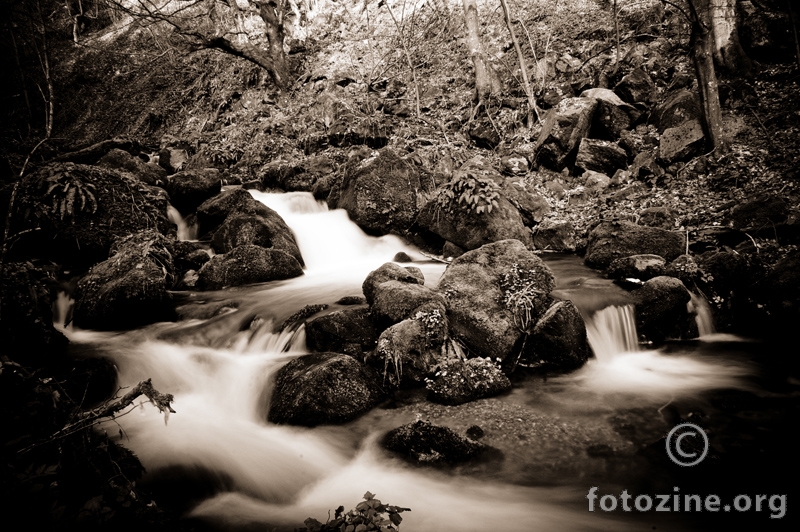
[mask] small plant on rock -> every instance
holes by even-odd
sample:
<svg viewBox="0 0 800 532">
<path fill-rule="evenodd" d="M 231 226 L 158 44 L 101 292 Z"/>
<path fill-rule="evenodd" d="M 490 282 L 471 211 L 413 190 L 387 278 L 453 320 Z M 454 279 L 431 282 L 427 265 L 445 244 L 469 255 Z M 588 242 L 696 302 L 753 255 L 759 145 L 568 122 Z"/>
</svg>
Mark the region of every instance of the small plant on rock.
<svg viewBox="0 0 800 532">
<path fill-rule="evenodd" d="M 85 183 L 78 177 L 65 171 L 50 176 L 44 181 L 48 186 L 45 195 L 51 199 L 52 212 L 61 219 L 74 217 L 85 210 L 95 213 L 99 207 L 95 196 L 96 188 L 92 183 Z"/>
<path fill-rule="evenodd" d="M 410 509 L 391 505 L 383 504 L 380 500 L 376 499 L 374 494 L 367 492 L 363 495 L 364 501 L 360 503 L 353 509 L 345 514 L 343 505 L 336 509 L 334 519 L 330 520 L 324 524 L 313 518 L 305 519 L 306 529 L 300 529 L 309 532 L 367 532 L 372 531 L 387 532 L 399 530 L 399 526 L 402 520 L 401 513 Z"/>
<path fill-rule="evenodd" d="M 519 264 L 514 263 L 509 271 L 501 276 L 500 283 L 502 294 L 501 303 L 512 313 L 514 324 L 523 332 L 528 332 L 531 325 L 539 313 L 538 311 L 545 301 L 546 292 L 536 288 L 538 278 L 540 274 L 535 268 L 524 270 Z"/>
<path fill-rule="evenodd" d="M 463 205 L 469 210 L 479 214 L 491 212 L 492 208 L 498 207 L 499 187 L 493 180 L 476 176 L 471 173 L 465 173 L 456 177 L 443 186 L 436 199 L 437 205 L 444 210 L 451 213 Z"/>
</svg>

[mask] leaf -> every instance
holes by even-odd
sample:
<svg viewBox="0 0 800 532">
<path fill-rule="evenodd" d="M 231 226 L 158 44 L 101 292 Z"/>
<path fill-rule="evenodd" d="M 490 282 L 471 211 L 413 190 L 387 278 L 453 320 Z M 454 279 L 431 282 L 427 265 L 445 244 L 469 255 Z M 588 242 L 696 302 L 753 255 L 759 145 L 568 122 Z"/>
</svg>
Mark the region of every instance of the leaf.
<svg viewBox="0 0 800 532">
<path fill-rule="evenodd" d="M 390 513 L 389 518 L 394 525 L 399 526 L 399 525 L 402 521 L 402 516 L 397 513 Z"/>
<path fill-rule="evenodd" d="M 366 532 L 367 530 L 367 526 L 363 524 L 359 524 L 355 529 L 355 532 Z"/>
<path fill-rule="evenodd" d="M 368 491 L 364 494 L 363 498 L 366 500 L 370 500 L 374 498 L 375 496 L 375 495 Z"/>
</svg>

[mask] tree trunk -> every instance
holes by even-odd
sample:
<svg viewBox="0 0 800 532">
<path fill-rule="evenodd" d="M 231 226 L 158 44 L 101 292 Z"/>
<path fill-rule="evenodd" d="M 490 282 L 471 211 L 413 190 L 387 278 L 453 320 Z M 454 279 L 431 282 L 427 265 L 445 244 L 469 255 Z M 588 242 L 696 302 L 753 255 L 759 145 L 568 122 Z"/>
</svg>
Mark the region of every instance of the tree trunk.
<svg viewBox="0 0 800 532">
<path fill-rule="evenodd" d="M 716 65 L 727 74 L 737 77 L 749 77 L 753 71 L 753 62 L 745 53 L 740 43 L 738 31 L 737 0 L 706 0 L 709 5 L 709 19 L 713 42 L 713 54 Z"/>
<path fill-rule="evenodd" d="M 505 20 L 508 29 L 517 55 L 523 80 L 524 89 L 528 100 L 528 128 L 532 127 L 533 123 L 533 114 L 536 114 L 537 119 L 541 120 L 529 79 L 527 67 L 523 53 L 515 33 L 511 19 L 507 0 L 500 0 L 504 12 Z"/>
<path fill-rule="evenodd" d="M 798 35 L 797 22 L 794 15 L 792 4 L 793 0 L 787 0 L 788 7 L 788 11 L 792 28 L 795 45 L 796 58 L 798 66 L 800 66 L 800 38 Z"/>
<path fill-rule="evenodd" d="M 724 147 L 725 141 L 723 128 L 718 86 L 713 57 L 713 38 L 708 18 L 709 12 L 709 2 L 714 0 L 691 0 L 689 4 L 692 12 L 691 52 L 697 78 L 702 111 L 702 124 L 708 148 L 713 149 Z"/>
<path fill-rule="evenodd" d="M 271 59 L 272 65 L 270 72 L 276 84 L 282 89 L 286 88 L 288 80 L 288 67 L 283 47 L 285 35 L 284 22 L 284 17 L 286 10 L 288 0 L 266 0 L 258 3 L 259 13 L 266 26 L 266 34 L 269 44 L 268 49 L 268 53 Z"/>
<path fill-rule="evenodd" d="M 499 93 L 502 89 L 499 79 L 493 68 L 487 59 L 480 39 L 477 6 L 475 0 L 463 0 L 464 13 L 467 32 L 467 42 L 475 71 L 475 75 L 476 97 L 478 102 L 484 102 L 490 95 Z"/>
</svg>

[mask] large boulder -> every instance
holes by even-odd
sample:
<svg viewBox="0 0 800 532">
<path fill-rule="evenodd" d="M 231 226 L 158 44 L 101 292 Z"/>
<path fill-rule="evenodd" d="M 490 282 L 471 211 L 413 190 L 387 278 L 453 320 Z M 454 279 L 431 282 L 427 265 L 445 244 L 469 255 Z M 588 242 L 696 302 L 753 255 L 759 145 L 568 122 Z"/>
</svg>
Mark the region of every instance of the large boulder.
<svg viewBox="0 0 800 532">
<path fill-rule="evenodd" d="M 540 164 L 559 172 L 564 166 L 568 157 L 578 145 L 581 139 L 587 137 L 591 128 L 593 116 L 598 105 L 598 100 L 594 98 L 568 98 L 559 102 L 557 106 L 548 111 L 543 124 L 542 130 L 536 144 L 538 150 L 537 160 Z"/>
<path fill-rule="evenodd" d="M 98 161 L 97 165 L 106 168 L 125 171 L 136 177 L 148 185 L 163 187 L 167 181 L 167 173 L 164 169 L 157 165 L 152 163 L 146 163 L 139 157 L 132 155 L 127 151 L 115 148 L 111 150 Z"/>
<path fill-rule="evenodd" d="M 547 369 L 564 370 L 572 370 L 581 366 L 589 359 L 589 349 L 585 324 L 579 311 L 571 301 L 556 301 L 537 322 L 522 354 L 522 360 L 532 366 L 540 366 Z"/>
<path fill-rule="evenodd" d="M 378 404 L 385 396 L 378 384 L 378 378 L 371 369 L 362 365 L 352 357 L 343 354 L 327 353 L 316 353 L 298 357 L 284 366 L 278 371 L 268 413 L 268 420 L 273 423 L 307 426 L 342 423 L 355 419 Z"/>
<path fill-rule="evenodd" d="M 609 89 L 601 88 L 593 88 L 585 91 L 579 95 L 583 98 L 594 98 L 599 102 L 594 115 L 592 127 L 592 134 L 608 140 L 618 139 L 622 131 L 629 130 L 641 114 L 636 108 L 620 99 L 618 95 Z"/>
<path fill-rule="evenodd" d="M 305 264 L 293 234 L 291 230 L 277 213 L 265 206 L 263 210 L 264 215 L 252 214 L 233 214 L 228 217 L 217 230 L 212 237 L 212 246 L 217 253 L 226 253 L 237 247 L 248 244 L 257 245 L 265 248 L 283 251 L 293 256 L 301 266 Z"/>
<path fill-rule="evenodd" d="M 449 360 L 439 365 L 439 371 L 426 384 L 429 400 L 446 405 L 457 405 L 477 400 L 482 398 L 495 396 L 510 390 L 512 386 L 508 378 L 499 367 L 499 363 L 495 363 L 488 358 L 475 357 L 467 360 Z"/>
<path fill-rule="evenodd" d="M 439 308 L 443 314 L 445 307 L 443 296 L 427 287 L 417 284 L 391 280 L 377 286 L 371 308 L 372 314 L 377 324 L 385 327 L 399 322 L 407 318 L 412 317 L 416 309 L 423 306 L 427 308 Z"/>
<path fill-rule="evenodd" d="M 623 100 L 631 104 L 639 103 L 648 104 L 654 103 L 658 94 L 655 84 L 648 74 L 641 68 L 635 68 L 628 74 L 621 79 L 614 88 L 614 92 Z"/>
<path fill-rule="evenodd" d="M 505 198 L 518 210 L 523 222 L 527 226 L 532 227 L 542 221 L 545 215 L 549 213 L 551 209 L 546 199 L 541 195 L 533 190 L 529 190 L 523 181 L 507 178 L 497 182 L 500 184 L 500 195 Z"/>
<path fill-rule="evenodd" d="M 190 170 L 179 172 L 171 176 L 166 186 L 172 205 L 182 213 L 187 214 L 192 212 L 205 201 L 219 193 L 221 189 L 221 176 L 218 169 L 209 168 L 201 170 Z"/>
<path fill-rule="evenodd" d="M 636 303 L 636 320 L 638 330 L 651 340 L 655 341 L 686 336 L 687 325 L 691 317 L 687 309 L 687 303 L 691 300 L 691 295 L 679 279 L 666 276 L 660 276 L 649 280 L 640 288 L 634 292 Z"/>
<path fill-rule="evenodd" d="M 693 120 L 700 120 L 701 114 L 699 100 L 696 94 L 684 89 L 681 89 L 669 95 L 663 102 L 656 106 L 651 115 L 651 120 L 656 126 L 658 132 L 663 134 L 668 129 L 677 127 L 686 122 Z"/>
<path fill-rule="evenodd" d="M 767 229 L 772 230 L 777 225 L 784 223 L 788 219 L 789 213 L 789 206 L 783 198 L 771 196 L 763 196 L 739 203 L 734 206 L 730 214 L 730 223 L 735 229 L 751 231 L 758 231 L 762 229 Z"/>
<path fill-rule="evenodd" d="M 627 153 L 614 142 L 602 140 L 583 138 L 580 143 L 576 160 L 576 166 L 585 170 L 589 170 L 603 173 L 608 175 L 612 175 L 619 169 L 623 169 L 627 168 Z"/>
<path fill-rule="evenodd" d="M 268 249 L 254 245 L 242 245 L 225 254 L 215 256 L 205 264 L 199 272 L 197 287 L 204 290 L 217 290 L 227 287 L 292 278 L 302 275 L 303 271 L 301 266 L 295 257 L 283 251 L 275 249 Z"/>
<path fill-rule="evenodd" d="M 659 147 L 658 160 L 666 164 L 670 164 L 677 161 L 687 160 L 689 158 L 702 152 L 705 140 L 703 130 L 699 120 L 690 120 L 679 125 L 665 130 L 661 137 Z"/>
<path fill-rule="evenodd" d="M 546 220 L 536 226 L 533 232 L 533 243 L 535 249 L 559 252 L 574 252 L 576 249 L 576 243 L 575 230 L 571 222 L 560 220 Z"/>
<path fill-rule="evenodd" d="M 72 322 L 79 328 L 105 330 L 119 330 L 130 329 L 154 322 L 174 320 L 176 316 L 168 289 L 172 287 L 174 271 L 170 241 L 155 231 L 144 231 L 123 239 L 115 244 L 110 258 L 94 266 L 78 283 L 75 293 L 75 302 Z"/>
<path fill-rule="evenodd" d="M 642 281 L 646 281 L 654 277 L 664 275 L 667 262 L 663 257 L 651 254 L 640 254 L 618 258 L 611 262 L 606 272 L 609 277 L 618 280 L 633 278 Z"/>
<path fill-rule="evenodd" d="M 407 460 L 413 463 L 436 464 L 444 464 L 464 462 L 479 456 L 487 449 L 485 445 L 471 440 L 446 427 L 434 425 L 427 421 L 419 420 L 394 429 L 385 435 L 382 443 L 384 447 L 389 450 L 397 453 Z"/>
<path fill-rule="evenodd" d="M 393 263 L 385 263 L 377 269 L 371 272 L 368 275 L 362 285 L 362 290 L 368 304 L 372 305 L 375 301 L 377 290 L 380 285 L 388 281 L 400 281 L 398 282 L 420 285 L 424 284 L 424 276 L 419 268 L 413 267 L 403 267 Z"/>
<path fill-rule="evenodd" d="M 522 329 L 533 324 L 549 305 L 549 294 L 555 287 L 554 278 L 546 264 L 517 240 L 505 240 L 483 246 L 460 256 L 449 265 L 442 276 L 438 289 L 445 297 L 451 334 L 461 339 L 468 347 L 481 356 L 504 360 L 511 354 L 522 334 Z"/>
<path fill-rule="evenodd" d="M 306 345 L 311 351 L 344 353 L 363 361 L 366 353 L 375 349 L 378 340 L 379 332 L 370 318 L 369 309 L 365 308 L 353 308 L 333 312 L 314 319 L 306 323 Z"/>
<path fill-rule="evenodd" d="M 153 229 L 167 235 L 173 227 L 167 218 L 167 198 L 164 190 L 146 185 L 126 172 L 70 163 L 58 163 L 46 166 L 26 176 L 19 182 L 8 235 L 16 238 L 13 245 L 9 247 L 7 260 L 38 258 L 50 260 L 70 268 L 86 268 L 108 258 L 111 245 L 116 238 L 147 229 Z"/>
<path fill-rule="evenodd" d="M 640 226 L 628 221 L 606 221 L 601 223 L 590 232 L 585 259 L 585 263 L 592 268 L 601 269 L 607 268 L 613 260 L 633 255 L 648 254 L 658 255 L 669 261 L 673 260 L 683 253 L 685 245 L 684 235 L 657 228 Z"/>
<path fill-rule="evenodd" d="M 417 193 L 429 189 L 430 179 L 421 179 L 420 171 L 415 165 L 401 158 L 388 148 L 355 165 L 346 165 L 343 179 L 339 186 L 338 198 L 333 207 L 345 209 L 352 220 L 368 233 L 380 235 L 407 230 L 419 212 Z"/>
<path fill-rule="evenodd" d="M 423 383 L 425 379 L 433 374 L 434 368 L 440 363 L 442 351 L 441 347 L 447 330 L 447 323 L 444 313 L 437 308 L 416 319 L 407 319 L 393 325 L 384 331 L 379 338 L 374 357 L 370 357 L 370 363 L 378 369 L 383 371 L 384 382 L 396 386 L 404 386 Z"/>
</svg>

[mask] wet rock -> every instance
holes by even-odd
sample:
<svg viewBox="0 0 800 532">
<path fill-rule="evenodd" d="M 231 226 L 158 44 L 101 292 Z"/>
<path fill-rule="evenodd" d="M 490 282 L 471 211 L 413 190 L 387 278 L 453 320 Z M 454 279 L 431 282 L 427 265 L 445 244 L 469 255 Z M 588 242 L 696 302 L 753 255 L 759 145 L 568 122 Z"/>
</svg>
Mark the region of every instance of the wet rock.
<svg viewBox="0 0 800 532">
<path fill-rule="evenodd" d="M 293 233 L 280 216 L 274 211 L 265 206 L 262 215 L 254 214 L 231 214 L 215 232 L 212 239 L 212 246 L 217 253 L 226 253 L 237 247 L 248 244 L 257 245 L 264 248 L 283 251 L 293 256 L 302 267 L 304 262 Z"/>
<path fill-rule="evenodd" d="M 415 165 L 397 156 L 391 149 L 384 149 L 354 166 L 347 165 L 339 189 L 338 198 L 334 207 L 345 209 L 352 220 L 370 234 L 386 234 L 393 231 L 402 232 L 407 230 L 418 214 L 417 193 L 427 190 L 431 184 L 431 179 L 421 179 L 420 171 Z"/>
<path fill-rule="evenodd" d="M 450 428 L 434 425 L 427 421 L 420 420 L 391 430 L 384 438 L 382 443 L 385 448 L 399 454 L 413 463 L 431 464 L 464 462 L 476 458 L 487 449 L 485 445 L 473 441 L 460 435 Z"/>
<path fill-rule="evenodd" d="M 279 329 L 280 331 L 296 329 L 306 321 L 310 317 L 328 308 L 328 304 L 309 304 L 311 305 L 306 305 L 294 313 L 284 320 Z"/>
<path fill-rule="evenodd" d="M 409 255 L 404 252 L 399 252 L 397 253 L 396 253 L 392 260 L 395 262 L 406 263 L 413 262 L 413 260 Z"/>
<path fill-rule="evenodd" d="M 564 371 L 575 369 L 583 365 L 589 358 L 589 349 L 585 325 L 581 314 L 571 301 L 556 301 L 537 322 L 522 354 L 522 361 L 532 365 Z"/>
<path fill-rule="evenodd" d="M 176 318 L 171 296 L 168 291 L 174 282 L 174 266 L 170 250 L 172 242 L 155 231 L 144 231 L 122 239 L 115 244 L 110 258 L 94 266 L 78 283 L 74 297 L 73 323 L 79 328 L 103 330 L 125 330 L 160 321 L 170 321 Z"/>
<path fill-rule="evenodd" d="M 169 174 L 173 174 L 182 171 L 187 165 L 190 159 L 190 154 L 188 146 L 184 145 L 176 145 L 174 146 L 167 146 L 162 148 L 159 153 L 159 165 Z"/>
<path fill-rule="evenodd" d="M 624 101 L 631 104 L 639 103 L 650 104 L 654 102 L 658 94 L 655 84 L 648 74 L 642 68 L 635 68 L 628 74 L 622 78 L 618 84 L 614 87 L 614 91 Z"/>
<path fill-rule="evenodd" d="M 345 296 L 336 301 L 336 304 L 343 305 L 361 305 L 366 304 L 366 298 L 359 296 Z"/>
<path fill-rule="evenodd" d="M 730 223 L 735 229 L 744 230 L 756 230 L 767 228 L 771 229 L 777 225 L 786 222 L 789 214 L 789 207 L 783 199 L 778 197 L 763 196 L 758 198 L 740 203 L 733 207 L 730 217 Z"/>
<path fill-rule="evenodd" d="M 477 357 L 466 360 L 450 360 L 440 365 L 440 369 L 427 385 L 429 400 L 446 405 L 457 405 L 477 400 L 482 398 L 495 396 L 510 390 L 512 384 L 496 363 L 488 359 Z"/>
<path fill-rule="evenodd" d="M 176 272 L 184 272 L 188 270 L 199 270 L 210 258 L 208 252 L 204 249 L 202 245 L 196 242 L 184 241 L 176 241 L 172 243 L 173 260 Z"/>
<path fill-rule="evenodd" d="M 389 281 L 400 281 L 400 282 L 420 285 L 424 284 L 424 276 L 418 268 L 414 267 L 402 267 L 393 263 L 386 263 L 377 269 L 371 272 L 365 279 L 362 285 L 362 290 L 369 305 L 373 305 L 378 287 L 383 283 Z"/>
<path fill-rule="evenodd" d="M 267 249 L 254 245 L 242 245 L 223 255 L 217 255 L 207 262 L 199 272 L 198 288 L 205 290 L 218 290 L 226 287 L 284 279 L 300 276 L 303 272 L 302 268 L 297 260 L 291 254 L 275 249 Z"/>
<path fill-rule="evenodd" d="M 654 277 L 660 276 L 665 274 L 666 262 L 664 258 L 657 255 L 649 254 L 640 254 L 617 259 L 611 262 L 606 272 L 608 276 L 614 279 L 621 280 L 631 278 L 638 279 L 642 281 L 646 281 Z"/>
<path fill-rule="evenodd" d="M 676 338 L 685 336 L 684 332 L 691 317 L 687 309 L 687 304 L 691 298 L 689 292 L 680 280 L 672 277 L 660 276 L 651 279 L 633 293 L 636 300 L 636 320 L 638 330 L 651 340 L 656 341 L 661 341 L 667 338 Z"/>
<path fill-rule="evenodd" d="M 383 372 L 384 383 L 393 386 L 405 386 L 423 383 L 426 378 L 431 375 L 442 357 L 441 347 L 447 332 L 447 323 L 443 309 L 435 309 L 416 319 L 407 319 L 393 325 L 381 333 L 374 356 L 370 357 L 369 361 L 379 371 Z"/>
<path fill-rule="evenodd" d="M 205 201 L 219 193 L 221 189 L 221 177 L 218 169 L 209 169 L 179 172 L 171 176 L 165 190 L 169 193 L 172 205 L 182 213 L 187 214 L 193 211 Z"/>
<path fill-rule="evenodd" d="M 536 159 L 538 163 L 559 172 L 565 165 L 567 158 L 579 144 L 580 140 L 588 136 L 591 127 L 593 116 L 598 104 L 595 98 L 568 98 L 559 102 L 557 106 L 547 112 L 543 125 L 542 130 L 536 144 L 540 151 Z"/>
<path fill-rule="evenodd" d="M 691 157 L 701 153 L 704 145 L 704 136 L 701 124 L 698 120 L 693 120 L 685 122 L 679 126 L 667 129 L 663 134 L 660 141 L 658 160 L 665 164 L 669 164 L 679 161 L 686 160 Z"/>
<path fill-rule="evenodd" d="M 305 190 L 310 190 L 312 189 L 316 179 L 312 174 L 305 174 L 303 167 L 294 162 L 290 162 L 281 159 L 271 161 L 264 165 L 260 170 L 260 180 L 265 188 L 280 188 L 286 191 Z"/>
<path fill-rule="evenodd" d="M 442 256 L 446 258 L 456 258 L 464 254 L 467 251 L 455 244 L 449 241 L 446 241 L 443 247 L 442 252 Z"/>
<path fill-rule="evenodd" d="M 534 248 L 538 250 L 546 250 L 565 253 L 575 251 L 576 245 L 575 231 L 573 225 L 568 221 L 558 221 L 546 220 L 538 225 L 534 230 L 533 235 Z"/>
<path fill-rule="evenodd" d="M 111 150 L 97 162 L 97 166 L 117 170 L 126 171 L 145 183 L 152 186 L 159 186 L 163 187 L 167 181 L 167 172 L 159 166 L 151 163 L 146 163 L 140 158 L 130 154 L 129 152 L 116 148 Z"/>
<path fill-rule="evenodd" d="M 363 361 L 365 353 L 372 351 L 375 347 L 380 333 L 370 318 L 369 308 L 356 308 L 337 311 L 318 317 L 306 323 L 306 342 L 308 349 L 320 352 L 330 352 L 345 353 Z"/>
<path fill-rule="evenodd" d="M 701 112 L 698 98 L 696 94 L 686 90 L 678 90 L 667 97 L 662 103 L 655 107 L 652 114 L 651 121 L 656 125 L 658 132 L 663 134 L 668 129 L 677 127 L 688 121 L 697 120 L 701 119 Z"/>
<path fill-rule="evenodd" d="M 197 209 L 198 233 L 203 236 L 217 229 L 230 214 L 249 214 L 263 216 L 268 216 L 274 212 L 265 205 L 252 197 L 252 195 L 245 190 L 237 188 L 225 191 L 202 203 Z"/>
<path fill-rule="evenodd" d="M 385 397 L 377 382 L 377 376 L 369 369 L 350 356 L 332 353 L 316 353 L 298 357 L 287 364 L 278 371 L 268 414 L 268 421 L 272 423 L 308 426 L 342 423 L 355 419 L 378 404 Z"/>
<path fill-rule="evenodd" d="M 548 295 L 555 285 L 552 273 L 540 258 L 525 248 L 521 242 L 514 240 L 506 240 L 485 245 L 480 248 L 466 253 L 452 262 L 444 272 L 438 287 L 446 300 L 451 334 L 459 338 L 477 354 L 503 360 L 510 355 L 521 334 L 513 313 L 502 303 L 510 291 L 504 291 L 504 282 L 518 278 L 537 292 L 529 290 L 524 294 L 530 302 L 532 319 L 538 318 L 549 305 Z"/>
<path fill-rule="evenodd" d="M 593 268 L 600 269 L 606 269 L 614 259 L 643 254 L 656 254 L 670 261 L 683 253 L 685 241 L 681 234 L 656 228 L 640 226 L 626 221 L 606 221 L 599 224 L 590 234 L 584 263 Z"/>
<path fill-rule="evenodd" d="M 391 280 L 380 284 L 375 288 L 374 298 L 371 308 L 374 318 L 379 325 L 388 326 L 411 317 L 416 309 L 424 305 L 431 305 L 436 308 L 440 308 L 444 315 L 444 300 L 441 295 L 427 287 L 417 284 Z"/>
<path fill-rule="evenodd" d="M 613 142 L 603 140 L 583 138 L 580 143 L 577 155 L 576 164 L 577 167 L 603 173 L 607 175 L 613 175 L 617 169 L 623 169 L 627 168 L 627 155 L 625 151 Z"/>
<path fill-rule="evenodd" d="M 650 207 L 640 211 L 638 223 L 644 226 L 661 228 L 669 230 L 675 228 L 676 217 L 675 212 L 666 207 Z"/>
</svg>

